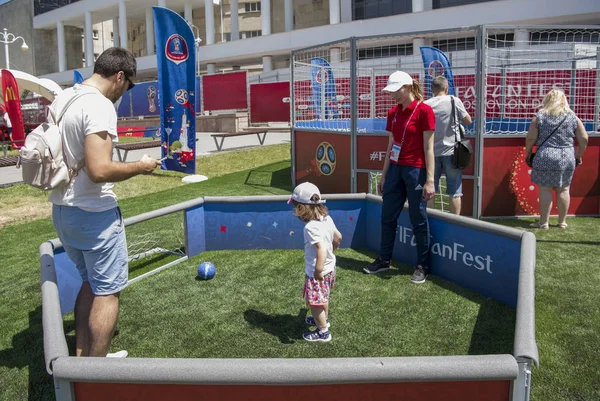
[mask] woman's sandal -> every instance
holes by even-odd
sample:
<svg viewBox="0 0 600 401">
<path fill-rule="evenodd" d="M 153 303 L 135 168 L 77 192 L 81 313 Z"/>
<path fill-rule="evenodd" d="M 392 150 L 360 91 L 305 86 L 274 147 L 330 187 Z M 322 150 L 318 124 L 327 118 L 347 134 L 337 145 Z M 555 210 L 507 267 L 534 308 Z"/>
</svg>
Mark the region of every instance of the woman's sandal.
<svg viewBox="0 0 600 401">
<path fill-rule="evenodd" d="M 556 226 L 561 229 L 566 229 L 568 226 L 568 224 L 566 223 L 560 223 Z"/>
<path fill-rule="evenodd" d="M 539 221 L 530 224 L 529 227 L 534 228 L 540 229 L 547 230 L 549 229 L 549 225 L 548 223 L 542 224 L 541 225 Z"/>
</svg>

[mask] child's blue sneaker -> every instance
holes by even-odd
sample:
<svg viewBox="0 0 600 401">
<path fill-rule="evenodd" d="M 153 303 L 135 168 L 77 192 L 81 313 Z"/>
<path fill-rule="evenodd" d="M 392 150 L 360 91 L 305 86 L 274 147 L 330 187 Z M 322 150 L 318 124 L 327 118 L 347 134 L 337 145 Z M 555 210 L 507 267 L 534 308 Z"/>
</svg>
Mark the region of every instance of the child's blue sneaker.
<svg viewBox="0 0 600 401">
<path fill-rule="evenodd" d="M 312 326 L 316 326 L 316 322 L 313 316 L 307 316 L 305 319 L 305 323 Z M 330 326 L 329 319 L 327 319 L 326 322 L 326 327 L 329 328 Z"/>
<path fill-rule="evenodd" d="M 313 331 L 303 333 L 303 339 L 310 342 L 314 342 L 318 341 L 323 342 L 327 342 L 331 341 L 332 337 L 331 333 L 329 331 L 325 332 L 321 332 L 318 328 Z"/>
</svg>

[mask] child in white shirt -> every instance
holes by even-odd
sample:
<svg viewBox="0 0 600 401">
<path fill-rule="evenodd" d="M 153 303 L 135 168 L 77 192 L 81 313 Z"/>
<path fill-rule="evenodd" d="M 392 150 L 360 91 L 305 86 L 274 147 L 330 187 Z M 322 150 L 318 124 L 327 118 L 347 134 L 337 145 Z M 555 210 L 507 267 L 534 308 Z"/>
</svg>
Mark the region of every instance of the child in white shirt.
<svg viewBox="0 0 600 401">
<path fill-rule="evenodd" d="M 318 326 L 315 330 L 303 334 L 303 338 L 307 341 L 315 341 L 327 342 L 333 339 L 328 329 L 330 325 L 328 319 L 330 290 L 334 287 L 336 276 L 335 266 L 336 258 L 333 251 L 339 247 L 342 238 L 327 210 L 321 197 L 319 189 L 313 184 L 306 182 L 296 187 L 288 203 L 293 203 L 295 215 L 306 223 L 304 230 L 305 260 L 305 279 L 303 296 L 311 310 L 312 316 L 308 316 L 305 320 L 307 324 Z"/>
</svg>

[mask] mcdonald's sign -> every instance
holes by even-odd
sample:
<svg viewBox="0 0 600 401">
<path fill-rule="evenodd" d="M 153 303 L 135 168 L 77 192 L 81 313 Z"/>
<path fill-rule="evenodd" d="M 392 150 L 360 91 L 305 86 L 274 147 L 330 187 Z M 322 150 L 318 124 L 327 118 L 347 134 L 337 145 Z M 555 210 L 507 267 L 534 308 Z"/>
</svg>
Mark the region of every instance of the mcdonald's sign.
<svg viewBox="0 0 600 401">
<path fill-rule="evenodd" d="M 7 88 L 6 88 L 4 96 L 5 103 L 16 100 L 17 98 L 16 99 L 14 88 L 10 87 L 9 87 Z"/>
</svg>

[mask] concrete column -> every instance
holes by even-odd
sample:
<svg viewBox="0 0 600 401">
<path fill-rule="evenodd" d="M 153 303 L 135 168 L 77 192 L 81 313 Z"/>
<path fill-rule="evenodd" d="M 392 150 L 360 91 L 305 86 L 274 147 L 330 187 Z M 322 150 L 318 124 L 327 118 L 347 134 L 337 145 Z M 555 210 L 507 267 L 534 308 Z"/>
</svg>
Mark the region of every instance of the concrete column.
<svg viewBox="0 0 600 401">
<path fill-rule="evenodd" d="M 412 0 L 412 11 L 413 13 L 426 11 L 431 10 L 432 10 L 432 0 Z"/>
<path fill-rule="evenodd" d="M 530 34 L 529 30 L 525 29 L 515 29 L 514 34 L 514 47 L 517 48 L 524 48 L 528 47 L 530 38 L 529 35 Z"/>
<path fill-rule="evenodd" d="M 184 17 L 189 24 L 192 24 L 193 22 L 192 11 L 192 7 L 191 0 L 186 0 L 184 6 Z"/>
<path fill-rule="evenodd" d="M 211 45 L 215 43 L 215 30 L 214 11 L 214 7 L 213 0 L 205 0 L 205 9 L 206 31 L 206 45 Z"/>
<path fill-rule="evenodd" d="M 113 28 L 113 46 L 116 47 L 120 47 L 120 43 L 119 26 L 119 21 L 118 17 L 114 17 L 112 20 Z"/>
<path fill-rule="evenodd" d="M 118 6 L 119 14 L 119 22 L 120 44 L 121 47 L 127 49 L 128 47 L 128 35 L 127 24 L 126 5 L 124 0 L 119 0 Z"/>
<path fill-rule="evenodd" d="M 239 40 L 239 4 L 238 0 L 231 0 L 230 6 L 231 28 L 231 40 Z"/>
<path fill-rule="evenodd" d="M 329 0 L 329 8 L 330 24 L 339 24 L 340 22 L 340 0 Z"/>
<path fill-rule="evenodd" d="M 216 64 L 212 63 L 208 63 L 210 64 L 207 64 L 207 72 L 210 76 L 210 74 L 215 74 L 216 72 Z"/>
<path fill-rule="evenodd" d="M 273 70 L 273 65 L 272 56 L 263 56 L 262 61 L 263 59 L 263 72 L 269 72 Z"/>
<path fill-rule="evenodd" d="M 285 0 L 284 5 L 285 27 L 285 31 L 288 32 L 293 31 L 294 27 L 294 13 L 293 0 Z"/>
<path fill-rule="evenodd" d="M 66 48 L 65 44 L 64 23 L 61 21 L 57 21 L 57 33 L 58 55 L 58 62 L 59 72 L 63 72 L 66 71 L 66 67 L 67 63 L 66 58 Z"/>
<path fill-rule="evenodd" d="M 330 49 L 330 64 L 337 64 L 341 63 L 341 50 L 339 47 L 335 47 Z"/>
<path fill-rule="evenodd" d="M 151 55 L 155 54 L 155 44 L 154 25 L 152 8 L 148 7 L 145 12 L 146 28 L 146 43 L 147 55 Z"/>
<path fill-rule="evenodd" d="M 416 56 L 420 56 L 421 54 L 420 47 L 423 46 L 432 46 L 432 39 L 418 38 L 414 38 L 412 42 L 413 44 L 413 55 Z"/>
<path fill-rule="evenodd" d="M 261 0 L 261 18 L 262 36 L 270 35 L 272 31 L 271 30 L 271 0 Z M 264 61 L 264 56 L 263 59 Z"/>
<path fill-rule="evenodd" d="M 352 4 L 352 0 L 341 0 L 340 4 L 341 12 L 341 22 L 343 23 L 352 21 L 352 16 L 353 12 L 352 10 L 353 6 Z"/>
<path fill-rule="evenodd" d="M 92 15 L 90 11 L 85 11 L 85 28 L 84 32 L 85 58 L 86 66 L 94 66 L 94 59 L 93 36 L 93 30 Z"/>
<path fill-rule="evenodd" d="M 167 0 L 158 0 L 158 6 L 165 8 L 167 8 L 166 1 Z"/>
</svg>

